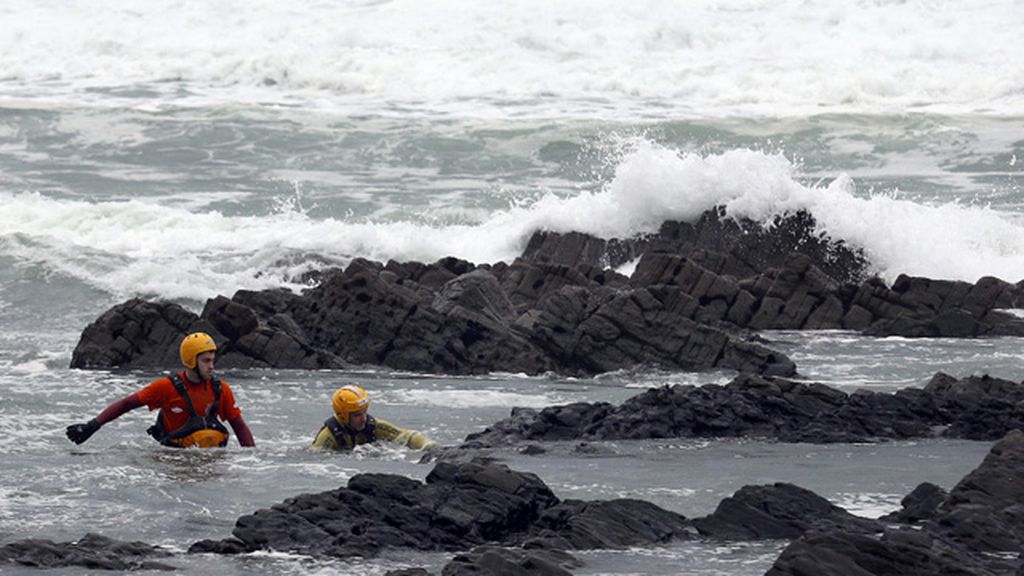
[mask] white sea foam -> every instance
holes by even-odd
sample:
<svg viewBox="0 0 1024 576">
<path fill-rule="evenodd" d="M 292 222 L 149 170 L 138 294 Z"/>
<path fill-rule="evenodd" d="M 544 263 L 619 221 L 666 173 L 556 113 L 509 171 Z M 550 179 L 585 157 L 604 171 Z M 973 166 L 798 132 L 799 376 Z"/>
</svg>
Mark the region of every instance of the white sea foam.
<svg viewBox="0 0 1024 576">
<path fill-rule="evenodd" d="M 610 0 L 570 0 L 552 5 L 523 0 L 495 3 L 382 1 L 292 5 L 268 0 L 203 3 L 187 1 L 128 3 L 118 0 L 72 3 L 8 0 L 0 14 L 0 94 L 19 98 L 112 102 L 112 96 L 148 106 L 210 99 L 350 108 L 390 103 L 395 114 L 418 110 L 494 116 L 531 108 L 540 114 L 675 115 L 750 112 L 774 115 L 813 112 L 930 110 L 948 112 L 1019 111 L 1024 101 L 1024 44 L 1019 41 L 1023 12 L 1014 0 L 977 0 L 937 5 L 930 1 L 817 3 L 748 0 L 623 3 Z"/>
<path fill-rule="evenodd" d="M 844 493 L 836 495 L 836 504 L 852 514 L 868 518 L 878 518 L 900 509 L 900 501 L 903 496 L 894 494 L 876 493 Z"/>
<path fill-rule="evenodd" d="M 890 280 L 900 273 L 972 281 L 989 274 L 1013 282 L 1024 278 L 1024 224 L 991 209 L 952 203 L 928 207 L 885 194 L 861 195 L 851 179 L 839 173 L 828 185 L 801 184 L 795 166 L 782 155 L 740 149 L 714 155 L 684 153 L 639 140 L 625 153 L 610 182 L 597 192 L 584 191 L 569 198 L 548 193 L 532 204 L 495 211 L 478 223 L 449 225 L 414 221 L 376 222 L 315 219 L 292 209 L 251 216 L 232 216 L 163 199 L 96 202 L 48 197 L 37 193 L 0 193 L 4 209 L 0 214 L 0 254 L 75 278 L 118 297 L 137 295 L 200 300 L 238 288 L 257 289 L 287 285 L 296 275 L 324 262 L 342 265 L 357 256 L 383 261 L 387 259 L 429 261 L 452 255 L 478 263 L 510 261 L 520 254 L 531 233 L 539 229 L 583 232 L 610 239 L 655 231 L 665 219 L 691 221 L 712 206 L 724 206 L 730 217 L 746 217 L 766 223 L 775 215 L 802 209 L 816 217 L 820 231 L 864 250 L 877 272 Z"/>
</svg>

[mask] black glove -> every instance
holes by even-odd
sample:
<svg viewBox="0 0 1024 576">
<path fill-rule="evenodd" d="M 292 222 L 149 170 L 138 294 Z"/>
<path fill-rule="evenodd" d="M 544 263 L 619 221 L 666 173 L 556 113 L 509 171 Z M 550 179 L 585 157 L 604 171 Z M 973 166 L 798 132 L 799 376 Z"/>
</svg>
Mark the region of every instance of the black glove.
<svg viewBox="0 0 1024 576">
<path fill-rule="evenodd" d="M 69 439 L 76 444 L 82 444 L 92 436 L 97 431 L 102 426 L 96 419 L 92 419 L 84 424 L 75 424 L 71 425 L 66 428 L 66 434 Z"/>
</svg>

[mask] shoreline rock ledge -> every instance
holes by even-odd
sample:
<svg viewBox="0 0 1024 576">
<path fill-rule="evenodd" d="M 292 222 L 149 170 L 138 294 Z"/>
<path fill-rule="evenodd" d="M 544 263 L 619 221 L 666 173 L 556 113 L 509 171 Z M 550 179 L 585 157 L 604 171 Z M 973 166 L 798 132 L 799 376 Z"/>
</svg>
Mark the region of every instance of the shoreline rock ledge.
<svg viewBox="0 0 1024 576">
<path fill-rule="evenodd" d="M 208 300 L 199 316 L 174 303 L 133 299 L 114 306 L 85 328 L 72 356 L 71 368 L 160 368 L 175 364 L 176 342 L 190 330 L 207 330 L 219 341 L 222 368 L 280 368 L 311 369 L 377 366 L 422 373 L 475 374 L 494 372 L 553 373 L 582 376 L 646 366 L 688 371 L 727 369 L 766 375 L 793 376 L 797 366 L 784 354 L 768 347 L 755 331 L 769 329 L 843 329 L 878 335 L 973 337 L 991 335 L 1024 335 L 1024 320 L 1002 309 L 1024 307 L 1024 281 L 1016 285 L 986 277 L 974 284 L 900 276 L 890 287 L 877 278 L 867 278 L 868 265 L 860 252 L 818 234 L 806 212 L 778 218 L 772 227 L 727 217 L 713 209 L 693 224 L 668 221 L 657 234 L 625 240 L 607 241 L 580 234 L 535 233 L 522 257 L 509 264 L 479 265 L 449 257 L 432 263 L 354 260 L 346 268 L 317 271 L 314 285 L 298 294 L 283 289 L 245 290 Z M 626 262 L 636 263 L 630 278 L 611 269 Z"/>
</svg>

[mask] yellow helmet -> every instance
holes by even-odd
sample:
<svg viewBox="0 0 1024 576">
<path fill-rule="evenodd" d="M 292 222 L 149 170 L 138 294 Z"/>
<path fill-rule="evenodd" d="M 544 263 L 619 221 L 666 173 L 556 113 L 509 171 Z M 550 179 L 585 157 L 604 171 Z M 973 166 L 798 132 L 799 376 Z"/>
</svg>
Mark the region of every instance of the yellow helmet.
<svg viewBox="0 0 1024 576">
<path fill-rule="evenodd" d="M 182 363 L 188 368 L 195 369 L 197 362 L 196 358 L 199 354 L 209 351 L 215 351 L 217 348 L 216 344 L 211 336 L 203 332 L 197 332 L 188 335 L 184 338 L 180 346 L 179 352 Z"/>
<path fill-rule="evenodd" d="M 350 414 L 368 409 L 370 404 L 369 398 L 366 392 L 360 387 L 356 385 L 347 385 L 338 389 L 332 396 L 332 406 L 340 421 L 347 424 L 349 419 Z"/>
</svg>

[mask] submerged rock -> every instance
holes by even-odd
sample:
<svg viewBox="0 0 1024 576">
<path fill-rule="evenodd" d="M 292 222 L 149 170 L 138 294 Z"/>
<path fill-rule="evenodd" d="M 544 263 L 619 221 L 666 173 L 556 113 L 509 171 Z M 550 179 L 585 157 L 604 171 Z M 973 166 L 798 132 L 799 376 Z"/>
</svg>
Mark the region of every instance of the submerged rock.
<svg viewBox="0 0 1024 576">
<path fill-rule="evenodd" d="M 14 563 L 27 567 L 47 569 L 78 567 L 94 570 L 114 570 L 118 571 L 141 570 L 176 570 L 176 567 L 151 559 L 170 557 L 170 553 L 158 547 L 141 542 L 123 542 L 92 533 L 88 533 L 78 541 L 59 543 L 43 539 L 28 539 L 12 542 L 0 547 L 0 562 Z"/>
<path fill-rule="evenodd" d="M 565 552 L 546 550 L 510 548 L 491 546 L 480 546 L 468 552 L 456 556 L 443 568 L 442 575 L 447 576 L 477 576 L 481 575 L 502 576 L 572 576 L 571 568 L 577 568 L 583 565 L 579 560 Z"/>
</svg>

